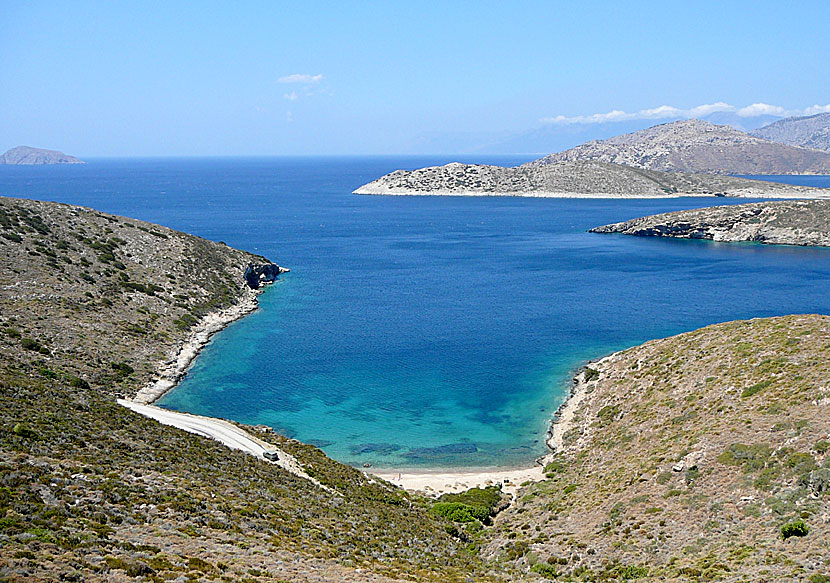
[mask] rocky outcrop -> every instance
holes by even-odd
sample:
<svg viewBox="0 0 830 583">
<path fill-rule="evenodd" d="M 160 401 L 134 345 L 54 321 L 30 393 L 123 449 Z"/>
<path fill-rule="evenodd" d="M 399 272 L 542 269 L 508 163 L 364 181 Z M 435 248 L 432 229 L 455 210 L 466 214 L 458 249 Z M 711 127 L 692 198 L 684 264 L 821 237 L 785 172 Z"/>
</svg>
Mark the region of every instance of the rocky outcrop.
<svg viewBox="0 0 830 583">
<path fill-rule="evenodd" d="M 811 198 L 830 197 L 830 189 L 818 189 L 719 175 L 653 171 L 597 161 L 564 161 L 552 163 L 536 163 L 512 168 L 454 163 L 410 171 L 397 170 L 355 190 L 355 194 L 553 197 L 563 198 L 653 198 L 683 196 L 723 196 L 746 197 Z"/>
<path fill-rule="evenodd" d="M 61 164 L 85 164 L 82 160 L 65 154 L 59 151 L 34 148 L 26 146 L 19 146 L 6 151 L 0 158 L 0 164 L 9 165 L 38 165 Z"/>
<path fill-rule="evenodd" d="M 715 125 L 699 120 L 692 119 L 658 125 L 647 129 L 602 140 L 591 141 L 566 151 L 549 155 L 528 165 L 535 166 L 570 161 L 598 161 L 657 171 L 750 175 L 779 174 L 830 174 L 830 153 L 812 149 L 778 143 L 747 134 L 731 127 Z"/>
<path fill-rule="evenodd" d="M 808 246 L 830 246 L 830 201 L 777 201 L 705 208 L 661 214 L 594 228 L 590 232 L 601 233 L 620 233 L 629 235 L 697 239 L 706 239 L 716 241 L 751 241 L 763 243 Z"/>
<path fill-rule="evenodd" d="M 263 283 L 270 283 L 276 280 L 281 273 L 289 272 L 289 270 L 273 263 L 259 264 L 249 263 L 245 270 L 243 276 L 246 282 L 251 289 L 258 289 Z"/>
<path fill-rule="evenodd" d="M 750 133 L 758 137 L 780 143 L 826 151 L 830 153 L 830 112 L 810 116 L 792 117 L 777 121 Z"/>
</svg>

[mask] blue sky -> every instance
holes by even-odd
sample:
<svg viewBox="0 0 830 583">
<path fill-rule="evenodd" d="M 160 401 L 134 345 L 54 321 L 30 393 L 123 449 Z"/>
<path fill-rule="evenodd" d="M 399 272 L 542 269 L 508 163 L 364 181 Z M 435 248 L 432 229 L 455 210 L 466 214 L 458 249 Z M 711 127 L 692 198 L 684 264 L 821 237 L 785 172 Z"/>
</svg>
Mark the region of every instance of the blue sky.
<svg viewBox="0 0 830 583">
<path fill-rule="evenodd" d="M 668 106 L 684 111 L 706 104 L 727 104 L 734 112 L 760 102 L 788 114 L 830 104 L 830 13 L 826 1 L 762 2 L 550 2 L 190 2 L 27 2 L 0 0 L 0 150 L 21 144 L 58 149 L 81 156 L 348 154 L 406 153 L 421 136 L 437 134 L 518 132 L 552 124 L 589 124 L 596 114 L 658 116 L 643 111 Z"/>
</svg>

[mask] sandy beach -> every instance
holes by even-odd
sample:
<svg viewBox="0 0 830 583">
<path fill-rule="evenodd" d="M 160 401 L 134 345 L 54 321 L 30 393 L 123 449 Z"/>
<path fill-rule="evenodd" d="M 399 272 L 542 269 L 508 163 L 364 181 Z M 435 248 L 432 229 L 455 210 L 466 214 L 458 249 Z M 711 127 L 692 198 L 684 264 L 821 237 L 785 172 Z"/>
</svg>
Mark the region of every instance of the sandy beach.
<svg viewBox="0 0 830 583">
<path fill-rule="evenodd" d="M 563 447 L 563 435 L 573 426 L 575 413 L 579 408 L 586 394 L 587 384 L 584 379 L 585 370 L 581 369 L 574 378 L 569 396 L 556 411 L 546 437 L 546 443 L 551 452 L 537 459 L 533 466 L 518 468 L 486 468 L 459 470 L 447 469 L 436 469 L 420 471 L 404 470 L 364 471 L 408 490 L 430 495 L 464 491 L 471 488 L 500 485 L 505 493 L 513 495 L 524 485 L 545 479 L 544 465 L 549 462 L 554 452 Z M 194 328 L 176 353 L 159 367 L 158 377 L 137 392 L 131 400 L 121 403 L 145 415 L 154 417 L 136 406 L 149 406 L 175 387 L 212 336 L 233 322 L 257 310 L 257 296 L 264 290 L 250 290 L 239 304 L 207 315 Z M 211 426 L 211 432 L 202 429 L 205 436 L 224 441 L 212 433 L 224 429 L 223 420 L 216 420 L 218 429 Z M 249 435 L 254 440 L 258 439 Z"/>
<path fill-rule="evenodd" d="M 590 383 L 585 381 L 585 368 L 581 368 L 575 376 L 569 396 L 556 411 L 547 434 L 546 441 L 551 453 L 537 459 L 535 466 L 515 469 L 487 468 L 455 471 L 451 470 L 415 471 L 408 470 L 396 471 L 368 472 L 407 490 L 416 491 L 431 495 L 462 491 L 472 488 L 500 484 L 504 492 L 513 495 L 525 484 L 545 479 L 544 466 L 550 461 L 556 452 L 564 447 L 563 436 L 575 425 L 575 415 L 587 395 L 587 389 Z M 594 362 L 595 367 L 611 356 Z"/>
</svg>

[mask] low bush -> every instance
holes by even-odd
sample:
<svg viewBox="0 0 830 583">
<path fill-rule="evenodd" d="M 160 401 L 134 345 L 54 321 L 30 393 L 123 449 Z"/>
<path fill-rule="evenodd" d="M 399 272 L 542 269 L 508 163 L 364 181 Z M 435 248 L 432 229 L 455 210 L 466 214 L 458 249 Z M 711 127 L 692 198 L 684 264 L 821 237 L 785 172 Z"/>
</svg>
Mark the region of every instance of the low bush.
<svg viewBox="0 0 830 583">
<path fill-rule="evenodd" d="M 781 535 L 784 540 L 794 536 L 799 537 L 805 537 L 809 532 L 809 527 L 804 523 L 801 519 L 785 524 L 781 528 Z"/>
</svg>

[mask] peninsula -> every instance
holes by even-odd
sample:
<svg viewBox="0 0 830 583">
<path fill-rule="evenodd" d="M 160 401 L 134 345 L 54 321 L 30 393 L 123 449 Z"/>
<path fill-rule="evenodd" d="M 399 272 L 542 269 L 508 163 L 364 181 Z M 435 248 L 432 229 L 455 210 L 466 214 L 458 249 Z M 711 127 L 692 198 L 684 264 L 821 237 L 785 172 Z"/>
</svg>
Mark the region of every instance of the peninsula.
<svg viewBox="0 0 830 583">
<path fill-rule="evenodd" d="M 353 194 L 373 195 L 512 196 L 563 198 L 659 198 L 689 196 L 718 196 L 762 198 L 830 198 L 830 189 L 814 188 L 712 174 L 656 171 L 597 161 L 562 161 L 540 164 L 532 163 L 517 167 L 505 167 L 454 163 L 408 171 L 398 170 L 356 189 Z"/>
<path fill-rule="evenodd" d="M 65 154 L 59 151 L 42 149 L 25 146 L 19 146 L 6 151 L 0 158 L 0 165 L 41 165 L 64 164 L 85 164 L 82 160 Z"/>
<path fill-rule="evenodd" d="M 718 126 L 698 120 L 687 120 L 662 125 L 602 141 L 592 141 L 567 151 L 553 154 L 517 167 L 505 167 L 456 163 L 407 171 L 396 170 L 354 190 L 355 194 L 380 195 L 520 196 L 566 198 L 657 198 L 687 196 L 717 196 L 763 198 L 830 198 L 830 189 L 814 188 L 741 178 L 729 174 L 771 174 L 830 173 L 830 153 L 777 143 L 746 134 L 728 126 Z"/>
<path fill-rule="evenodd" d="M 593 228 L 589 232 L 600 233 L 620 233 L 628 235 L 696 239 L 706 239 L 716 241 L 749 241 L 770 244 L 779 244 L 809 246 L 830 246 L 830 201 L 824 200 L 807 201 L 780 201 L 721 206 L 665 213 Z"/>
<path fill-rule="evenodd" d="M 71 205 L 0 197 L 0 542 L 0 578 L 15 580 L 173 580 L 305 580 L 392 581 L 400 574 L 435 580 L 456 580 L 485 573 L 484 562 L 466 549 L 468 543 L 449 531 L 447 519 L 429 512 L 430 501 L 331 460 L 315 448 L 278 435 L 217 420 L 166 412 L 134 401 L 148 402 L 175 382 L 212 330 L 256 307 L 256 296 L 281 270 L 265 258 L 161 226 Z M 265 451 L 278 452 L 278 460 L 263 459 Z"/>
</svg>

